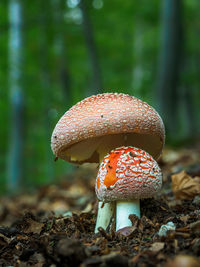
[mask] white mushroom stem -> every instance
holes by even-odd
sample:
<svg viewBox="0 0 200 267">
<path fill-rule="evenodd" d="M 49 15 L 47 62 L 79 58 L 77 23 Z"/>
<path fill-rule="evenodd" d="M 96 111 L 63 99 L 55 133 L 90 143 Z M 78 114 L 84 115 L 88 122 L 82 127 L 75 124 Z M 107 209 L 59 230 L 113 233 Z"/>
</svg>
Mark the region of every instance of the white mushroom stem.
<svg viewBox="0 0 200 267">
<path fill-rule="evenodd" d="M 136 200 L 126 201 L 117 201 L 116 204 L 116 231 L 117 231 L 122 228 L 129 226 L 132 226 L 132 224 L 129 218 L 129 215 L 132 214 L 136 215 L 139 219 L 140 217 L 140 200 L 138 199 L 134 199 Z"/>
<path fill-rule="evenodd" d="M 109 232 L 113 226 L 115 213 L 115 202 L 104 203 L 100 201 L 99 200 L 98 209 L 97 218 L 96 220 L 95 233 L 98 233 L 98 228 L 101 227 L 105 230 L 109 230 L 107 231 Z M 109 153 L 111 149 L 109 146 L 101 146 L 98 151 L 99 155 L 99 162 L 103 162 L 102 161 L 107 153 Z"/>
<path fill-rule="evenodd" d="M 101 227 L 105 230 L 108 230 L 108 233 L 111 229 L 114 221 L 115 205 L 115 202 L 104 203 L 100 201 L 98 207 L 98 212 L 95 229 L 95 233 L 98 233 L 98 228 Z"/>
</svg>

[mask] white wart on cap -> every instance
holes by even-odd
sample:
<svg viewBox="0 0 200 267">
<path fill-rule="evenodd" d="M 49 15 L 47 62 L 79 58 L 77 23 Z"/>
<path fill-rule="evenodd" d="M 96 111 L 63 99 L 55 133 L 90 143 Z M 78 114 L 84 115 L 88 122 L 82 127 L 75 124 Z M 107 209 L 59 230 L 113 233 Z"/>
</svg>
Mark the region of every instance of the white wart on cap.
<svg viewBox="0 0 200 267">
<path fill-rule="evenodd" d="M 141 148 L 151 154 L 156 160 L 162 152 L 165 138 L 165 132 L 163 122 L 159 115 L 151 106 L 135 97 L 126 94 L 108 93 L 88 97 L 75 105 L 64 114 L 58 122 L 53 132 L 51 140 L 51 146 L 53 151 L 56 156 L 70 162 L 82 163 L 87 162 L 94 162 L 98 163 L 100 155 L 106 154 L 114 148 L 122 146 L 132 146 Z"/>
</svg>

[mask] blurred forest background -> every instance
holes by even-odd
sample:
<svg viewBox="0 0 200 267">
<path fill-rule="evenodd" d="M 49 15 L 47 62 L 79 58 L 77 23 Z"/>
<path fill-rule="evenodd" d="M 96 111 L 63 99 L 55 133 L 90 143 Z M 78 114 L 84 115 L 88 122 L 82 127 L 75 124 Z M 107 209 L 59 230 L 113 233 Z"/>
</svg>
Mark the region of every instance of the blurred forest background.
<svg viewBox="0 0 200 267">
<path fill-rule="evenodd" d="M 14 0 L 0 0 L 0 7 L 0 154 L 0 192 L 15 192 L 20 188 L 28 188 L 54 181 L 71 170 L 71 165 L 61 161 L 54 163 L 54 157 L 50 148 L 50 139 L 54 126 L 63 113 L 71 106 L 85 97 L 102 92 L 122 92 L 138 97 L 155 107 L 164 119 L 166 128 L 168 145 L 186 145 L 197 139 L 200 131 L 200 48 L 199 44 L 200 28 L 199 12 L 200 8 L 200 0 L 143 0 L 139 1 L 107 0 L 36 0 L 32 1 Z"/>
</svg>

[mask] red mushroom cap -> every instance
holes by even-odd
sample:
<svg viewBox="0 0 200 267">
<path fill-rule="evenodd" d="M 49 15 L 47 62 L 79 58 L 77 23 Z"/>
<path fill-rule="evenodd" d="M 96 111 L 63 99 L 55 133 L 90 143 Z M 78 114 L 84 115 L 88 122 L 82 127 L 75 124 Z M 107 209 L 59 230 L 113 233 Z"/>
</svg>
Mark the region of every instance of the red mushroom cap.
<svg viewBox="0 0 200 267">
<path fill-rule="evenodd" d="M 99 200 L 106 202 L 117 200 L 126 200 L 146 198 L 152 197 L 161 187 L 162 183 L 162 176 L 161 171 L 156 161 L 146 152 L 140 149 L 132 147 L 122 147 L 114 150 L 108 155 L 105 157 L 100 166 L 96 181 L 96 193 Z"/>
<path fill-rule="evenodd" d="M 65 160 L 79 163 L 90 162 L 99 162 L 99 155 L 103 154 L 101 149 L 107 153 L 116 147 L 125 146 L 132 146 L 141 148 L 148 152 L 156 159 L 160 156 L 164 144 L 165 136 L 164 126 L 162 120 L 157 112 L 150 106 L 146 103 L 132 96 L 126 94 L 108 93 L 88 97 L 75 105 L 63 115 L 57 124 L 53 132 L 51 140 L 51 146 L 55 155 Z"/>
</svg>

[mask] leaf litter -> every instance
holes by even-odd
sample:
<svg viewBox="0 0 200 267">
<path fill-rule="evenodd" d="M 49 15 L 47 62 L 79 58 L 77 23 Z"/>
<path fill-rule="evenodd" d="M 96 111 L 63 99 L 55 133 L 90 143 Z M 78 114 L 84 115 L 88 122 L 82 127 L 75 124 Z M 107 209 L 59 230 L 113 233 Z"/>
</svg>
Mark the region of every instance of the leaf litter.
<svg viewBox="0 0 200 267">
<path fill-rule="evenodd" d="M 98 205 L 94 191 L 96 171 L 92 169 L 79 169 L 69 177 L 65 177 L 60 183 L 46 186 L 31 194 L 25 194 L 11 197 L 5 196 L 1 197 L 0 206 L 0 266 L 32 266 L 36 267 L 75 266 L 87 267 L 91 266 L 166 266 L 200 266 L 200 201 L 199 197 L 200 173 L 200 146 L 192 148 L 174 151 L 169 149 L 165 150 L 160 162 L 163 172 L 163 189 L 154 199 L 146 199 L 141 201 L 141 218 L 139 219 L 134 215 L 129 215 L 133 226 L 124 228 L 116 232 L 107 233 L 104 229 L 100 228 L 98 234 L 94 234 L 95 223 Z M 173 222 L 176 230 L 168 230 L 165 236 L 158 236 L 159 229 L 166 224 Z"/>
</svg>

